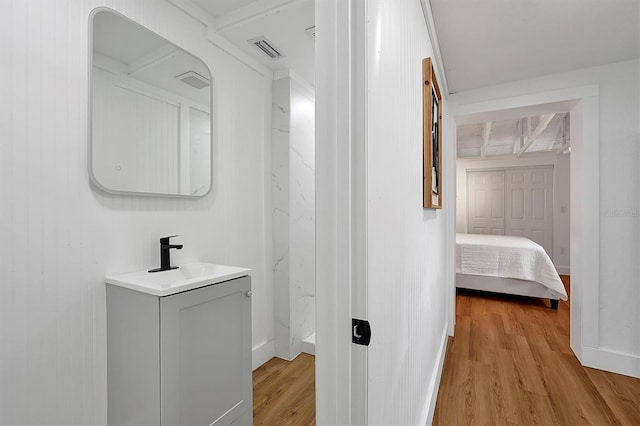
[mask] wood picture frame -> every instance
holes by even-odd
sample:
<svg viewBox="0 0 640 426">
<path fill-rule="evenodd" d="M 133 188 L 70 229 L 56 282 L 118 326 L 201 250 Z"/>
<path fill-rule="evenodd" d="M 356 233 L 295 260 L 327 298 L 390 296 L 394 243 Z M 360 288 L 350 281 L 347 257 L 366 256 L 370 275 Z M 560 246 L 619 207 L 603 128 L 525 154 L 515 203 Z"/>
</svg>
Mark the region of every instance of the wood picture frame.
<svg viewBox="0 0 640 426">
<path fill-rule="evenodd" d="M 423 83 L 423 208 L 434 209 L 442 209 L 442 98 L 431 58 L 425 58 L 422 63 Z"/>
</svg>

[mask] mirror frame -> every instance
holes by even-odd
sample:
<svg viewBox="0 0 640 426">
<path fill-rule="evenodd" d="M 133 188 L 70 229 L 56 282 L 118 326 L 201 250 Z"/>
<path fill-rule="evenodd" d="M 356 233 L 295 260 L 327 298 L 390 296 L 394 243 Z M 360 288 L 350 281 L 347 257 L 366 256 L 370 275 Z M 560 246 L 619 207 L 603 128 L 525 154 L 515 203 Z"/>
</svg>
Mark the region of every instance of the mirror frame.
<svg viewBox="0 0 640 426">
<path fill-rule="evenodd" d="M 211 69 L 205 60 L 138 22 L 118 11 L 108 7 L 101 6 L 93 8 L 88 16 L 88 56 L 87 60 L 88 70 L 88 93 L 87 100 L 88 104 L 87 115 L 87 167 L 90 183 L 99 189 L 109 194 L 131 196 L 160 197 L 195 199 L 203 198 L 212 193 L 214 181 L 213 176 L 213 160 L 215 135 L 214 130 L 214 123 L 216 123 L 214 88 L 215 83 Z M 171 193 L 115 190 L 102 185 L 93 172 L 93 65 L 94 17 L 101 12 L 109 12 L 151 33 L 202 62 L 209 74 L 210 80 L 209 93 L 210 125 L 209 152 L 209 188 L 205 193 L 198 195 Z"/>
</svg>

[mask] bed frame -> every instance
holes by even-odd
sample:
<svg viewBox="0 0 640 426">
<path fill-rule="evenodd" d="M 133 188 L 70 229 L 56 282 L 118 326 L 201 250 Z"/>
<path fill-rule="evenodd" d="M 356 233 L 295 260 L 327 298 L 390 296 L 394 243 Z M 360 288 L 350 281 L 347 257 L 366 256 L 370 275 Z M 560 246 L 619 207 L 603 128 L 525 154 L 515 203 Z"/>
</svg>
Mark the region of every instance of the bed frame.
<svg viewBox="0 0 640 426">
<path fill-rule="evenodd" d="M 488 276 L 471 275 L 456 273 L 456 287 L 459 288 L 515 295 L 549 299 L 551 309 L 557 310 L 559 305 L 559 299 L 556 298 L 555 294 L 546 287 L 539 283 L 531 281 L 517 279 Z"/>
</svg>

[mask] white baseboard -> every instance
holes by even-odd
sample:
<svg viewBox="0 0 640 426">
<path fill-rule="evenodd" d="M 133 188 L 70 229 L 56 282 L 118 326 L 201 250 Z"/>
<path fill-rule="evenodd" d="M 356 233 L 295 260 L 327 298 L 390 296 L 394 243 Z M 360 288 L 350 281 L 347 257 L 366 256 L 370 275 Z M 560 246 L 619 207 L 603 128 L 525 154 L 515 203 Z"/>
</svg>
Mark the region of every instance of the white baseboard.
<svg viewBox="0 0 640 426">
<path fill-rule="evenodd" d="M 584 366 L 620 374 L 636 378 L 640 378 L 640 356 L 631 354 L 622 353 L 606 349 L 589 347 L 582 347 L 581 361 Z"/>
<path fill-rule="evenodd" d="M 275 356 L 275 341 L 271 339 L 270 341 L 264 342 L 256 346 L 252 350 L 252 370 L 256 369 Z"/>
<path fill-rule="evenodd" d="M 449 334 L 448 335 L 449 328 L 448 323 L 444 325 L 438 355 L 436 362 L 436 369 L 429 384 L 429 393 L 427 397 L 426 404 L 419 424 L 430 425 L 432 424 L 434 415 L 438 392 L 439 390 L 441 377 L 446 353 Z"/>
<path fill-rule="evenodd" d="M 570 275 L 570 267 L 568 266 L 555 266 L 556 269 L 559 275 Z"/>
<path fill-rule="evenodd" d="M 302 340 L 301 347 L 302 352 L 315 356 L 315 338 L 316 336 L 314 332 L 313 334 Z"/>
</svg>

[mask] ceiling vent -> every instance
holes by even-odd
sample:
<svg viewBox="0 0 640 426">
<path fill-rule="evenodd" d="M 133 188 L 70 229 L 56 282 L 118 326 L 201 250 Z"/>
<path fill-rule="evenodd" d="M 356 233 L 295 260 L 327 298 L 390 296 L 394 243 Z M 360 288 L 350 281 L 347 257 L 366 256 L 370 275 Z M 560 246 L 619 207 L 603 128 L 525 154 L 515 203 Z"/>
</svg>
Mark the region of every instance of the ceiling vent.
<svg viewBox="0 0 640 426">
<path fill-rule="evenodd" d="M 311 38 L 315 40 L 316 32 L 316 27 L 314 26 L 308 28 L 306 28 L 305 31 Z"/>
<path fill-rule="evenodd" d="M 274 47 L 274 45 L 263 36 L 261 36 L 247 41 L 257 47 L 261 52 L 267 56 L 272 60 L 278 59 L 284 56 L 278 49 Z"/>
<path fill-rule="evenodd" d="M 175 76 L 175 78 L 197 89 L 201 89 L 210 86 L 210 81 L 205 77 L 199 74 L 194 71 L 189 71 L 182 74 Z"/>
</svg>

